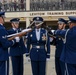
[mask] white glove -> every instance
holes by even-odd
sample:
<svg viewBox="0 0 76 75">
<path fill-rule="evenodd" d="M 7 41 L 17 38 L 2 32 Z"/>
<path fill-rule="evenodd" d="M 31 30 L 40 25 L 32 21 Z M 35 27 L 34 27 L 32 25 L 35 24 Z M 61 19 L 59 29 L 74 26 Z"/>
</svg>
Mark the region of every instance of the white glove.
<svg viewBox="0 0 76 75">
<path fill-rule="evenodd" d="M 50 58 L 47 58 L 46 61 L 50 61 Z"/>
<path fill-rule="evenodd" d="M 30 61 L 30 57 L 26 57 L 26 59 L 29 63 Z"/>
<path fill-rule="evenodd" d="M 21 31 L 23 32 L 27 32 L 33 29 L 30 28 L 29 29 L 25 29 Z"/>
<path fill-rule="evenodd" d="M 16 42 L 19 42 L 20 40 L 20 38 L 19 37 L 15 37 Z"/>
</svg>

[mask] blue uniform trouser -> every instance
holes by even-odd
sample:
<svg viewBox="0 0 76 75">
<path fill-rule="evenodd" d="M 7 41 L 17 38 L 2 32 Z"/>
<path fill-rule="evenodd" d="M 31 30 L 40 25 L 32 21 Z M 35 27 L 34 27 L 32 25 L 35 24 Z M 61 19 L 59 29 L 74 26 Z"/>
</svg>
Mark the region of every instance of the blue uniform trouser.
<svg viewBox="0 0 76 75">
<path fill-rule="evenodd" d="M 31 61 L 32 71 L 33 75 L 46 75 L 46 61 Z"/>
<path fill-rule="evenodd" d="M 69 75 L 76 75 L 76 64 L 71 64 L 65 63 L 66 69 L 66 74 Z"/>
<path fill-rule="evenodd" d="M 61 61 L 60 62 L 60 57 L 55 57 L 55 64 L 56 74 L 59 75 L 65 75 L 65 63 Z"/>
<path fill-rule="evenodd" d="M 13 75 L 23 75 L 23 55 L 19 56 L 13 56 L 11 57 L 12 61 L 13 73 Z"/>
<path fill-rule="evenodd" d="M 0 75 L 9 75 L 9 61 L 0 61 Z"/>
</svg>

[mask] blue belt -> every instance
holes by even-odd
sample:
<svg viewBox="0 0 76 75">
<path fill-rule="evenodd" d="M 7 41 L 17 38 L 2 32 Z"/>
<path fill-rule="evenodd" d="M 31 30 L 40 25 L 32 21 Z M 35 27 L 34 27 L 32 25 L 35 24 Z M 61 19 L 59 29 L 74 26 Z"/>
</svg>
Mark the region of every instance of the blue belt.
<svg viewBox="0 0 76 75">
<path fill-rule="evenodd" d="M 41 49 L 39 48 L 43 49 L 46 47 L 42 45 L 32 45 L 32 48 L 34 48 Z"/>
</svg>

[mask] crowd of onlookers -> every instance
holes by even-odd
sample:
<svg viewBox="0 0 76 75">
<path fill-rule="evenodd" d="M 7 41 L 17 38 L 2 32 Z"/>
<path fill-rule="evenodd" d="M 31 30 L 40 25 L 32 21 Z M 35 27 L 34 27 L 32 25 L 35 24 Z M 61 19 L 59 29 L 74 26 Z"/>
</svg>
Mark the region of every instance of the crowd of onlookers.
<svg viewBox="0 0 76 75">
<path fill-rule="evenodd" d="M 51 0 L 53 1 L 49 0 L 44 1 L 46 0 L 31 0 L 30 3 L 30 9 L 31 11 L 44 10 L 75 10 L 76 8 L 76 1 L 66 1 L 62 2 L 58 1 L 55 1 Z M 26 11 L 26 0 L 24 1 L 22 0 L 22 2 L 18 1 L 11 2 L 3 1 L 5 2 L 0 2 L 0 11 Z"/>
<path fill-rule="evenodd" d="M 13 1 L 9 2 L 5 1 L 4 2 L 0 2 L 0 11 L 25 11 L 26 7 L 26 3 L 24 2 L 18 2 L 20 1 L 16 2 L 18 1 L 11 2 Z"/>
<path fill-rule="evenodd" d="M 73 0 L 69 1 L 67 0 L 63 2 L 56 0 L 48 0 L 44 1 L 46 0 L 38 1 L 33 1 L 31 0 L 31 10 L 75 10 L 76 8 L 76 1 L 71 1 Z"/>
</svg>

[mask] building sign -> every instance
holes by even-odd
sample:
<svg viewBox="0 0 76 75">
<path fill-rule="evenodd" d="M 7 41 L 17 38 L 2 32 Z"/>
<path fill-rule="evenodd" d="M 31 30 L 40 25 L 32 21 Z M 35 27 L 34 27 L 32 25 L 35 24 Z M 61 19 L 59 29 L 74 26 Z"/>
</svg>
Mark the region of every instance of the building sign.
<svg viewBox="0 0 76 75">
<path fill-rule="evenodd" d="M 8 19 L 9 18 L 13 17 L 11 18 L 16 17 L 24 17 L 28 18 L 29 17 L 33 17 L 38 16 L 47 17 L 52 16 L 50 17 L 56 16 L 60 17 L 61 16 L 65 16 L 63 17 L 68 16 L 76 16 L 76 10 L 71 10 L 73 11 L 67 10 L 69 11 L 36 11 L 30 12 L 32 11 L 26 12 L 6 12 L 5 15 Z"/>
<path fill-rule="evenodd" d="M 34 16 L 39 15 L 41 16 L 46 14 L 44 13 L 39 12 L 37 13 L 30 13 L 30 16 Z"/>
<path fill-rule="evenodd" d="M 76 11 L 48 11 L 44 12 L 30 12 L 30 17 L 37 16 L 76 16 Z"/>
</svg>

